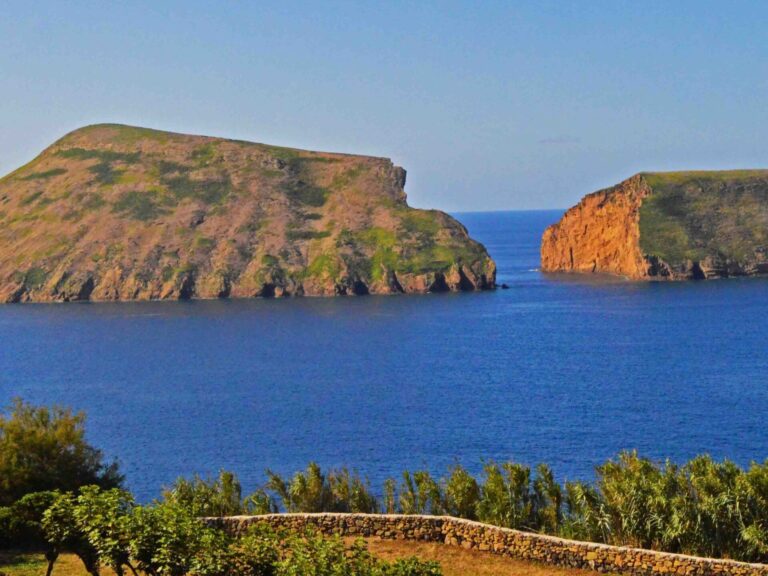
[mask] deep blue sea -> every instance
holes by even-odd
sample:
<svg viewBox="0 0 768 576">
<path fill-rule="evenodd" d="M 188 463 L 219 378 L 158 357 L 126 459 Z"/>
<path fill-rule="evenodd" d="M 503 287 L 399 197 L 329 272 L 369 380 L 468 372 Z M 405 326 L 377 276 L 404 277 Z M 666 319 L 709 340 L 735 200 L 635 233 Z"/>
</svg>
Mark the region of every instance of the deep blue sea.
<svg viewBox="0 0 768 576">
<path fill-rule="evenodd" d="M 635 448 L 654 458 L 682 460 L 704 451 L 742 463 L 768 458 L 768 281 L 757 279 L 683 283 L 634 283 L 571 277 L 553 279 L 537 272 L 539 241 L 544 227 L 560 218 L 560 211 L 457 214 L 496 259 L 499 278 L 511 288 L 487 293 L 321 299 L 0 306 L 0 400 L 5 406 L 16 395 L 35 403 L 62 403 L 88 412 L 88 439 L 121 462 L 128 484 L 141 500 L 149 500 L 179 475 L 214 474 L 221 468 L 237 471 L 247 490 L 262 484 L 266 467 L 289 474 L 315 460 L 325 466 L 357 468 L 378 489 L 383 479 L 421 466 L 440 473 L 457 460 L 476 472 L 487 459 L 551 463 L 559 479 L 591 478 L 594 466 L 624 449 Z"/>
</svg>

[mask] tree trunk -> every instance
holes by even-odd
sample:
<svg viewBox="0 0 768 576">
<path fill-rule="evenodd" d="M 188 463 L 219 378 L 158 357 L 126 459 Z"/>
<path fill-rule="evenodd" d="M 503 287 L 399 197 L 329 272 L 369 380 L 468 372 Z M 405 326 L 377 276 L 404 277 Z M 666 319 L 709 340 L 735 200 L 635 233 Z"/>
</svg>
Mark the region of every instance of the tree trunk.
<svg viewBox="0 0 768 576">
<path fill-rule="evenodd" d="M 48 549 L 45 553 L 45 557 L 48 563 L 46 572 L 46 576 L 51 576 L 53 569 L 55 563 L 58 557 L 58 551 L 54 549 Z"/>
</svg>

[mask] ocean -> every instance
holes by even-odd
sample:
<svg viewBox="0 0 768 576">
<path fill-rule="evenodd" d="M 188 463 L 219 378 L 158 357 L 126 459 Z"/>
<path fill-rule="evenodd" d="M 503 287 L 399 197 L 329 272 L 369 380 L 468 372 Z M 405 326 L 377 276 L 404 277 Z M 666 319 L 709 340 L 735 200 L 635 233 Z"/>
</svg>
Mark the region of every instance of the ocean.
<svg viewBox="0 0 768 576">
<path fill-rule="evenodd" d="M 428 469 L 439 475 L 457 461 L 477 473 L 488 460 L 551 464 L 559 480 L 592 479 L 595 465 L 629 448 L 655 459 L 681 461 L 703 452 L 745 464 L 768 457 L 766 418 L 768 411 L 768 281 L 759 278 L 679 283 L 637 283 L 591 277 L 547 276 L 537 271 L 539 243 L 543 229 L 560 217 L 561 211 L 457 213 L 474 237 L 484 243 L 498 264 L 498 282 L 510 287 L 485 293 L 350 297 L 346 298 L 0 306 L 0 402 L 7 406 L 14 396 L 39 404 L 59 403 L 87 412 L 88 439 L 119 463 L 139 501 L 149 501 L 178 476 L 214 475 L 221 469 L 236 471 L 247 491 L 263 484 L 267 468 L 289 475 L 314 460 L 326 467 L 349 466 L 369 478 L 376 492 L 386 477 L 398 477 L 402 469 Z"/>
</svg>

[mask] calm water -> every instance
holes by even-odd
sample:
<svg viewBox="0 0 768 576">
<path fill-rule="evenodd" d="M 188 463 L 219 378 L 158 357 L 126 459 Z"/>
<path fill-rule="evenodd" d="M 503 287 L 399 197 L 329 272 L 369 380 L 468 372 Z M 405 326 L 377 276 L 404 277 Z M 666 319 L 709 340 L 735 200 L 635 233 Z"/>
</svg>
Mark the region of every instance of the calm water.
<svg viewBox="0 0 768 576">
<path fill-rule="evenodd" d="M 179 475 L 215 473 L 221 467 L 236 471 L 249 489 L 262 482 L 267 467 L 289 474 L 314 459 L 326 466 L 354 465 L 375 484 L 405 468 L 424 466 L 439 472 L 457 460 L 477 471 L 484 459 L 514 459 L 527 463 L 550 462 L 560 478 L 591 477 L 593 466 L 626 447 L 655 457 L 680 460 L 705 451 L 743 463 L 768 457 L 766 415 L 768 408 L 768 282 L 761 280 L 735 280 L 700 283 L 641 284 L 546 278 L 536 271 L 540 233 L 561 214 L 553 211 L 459 215 L 474 236 L 485 243 L 498 263 L 499 279 L 512 287 L 495 293 L 342 299 L 0 306 L 0 400 L 5 404 L 16 394 L 36 403 L 60 402 L 87 411 L 89 438 L 109 455 L 119 457 L 131 488 L 145 501 Z"/>
</svg>

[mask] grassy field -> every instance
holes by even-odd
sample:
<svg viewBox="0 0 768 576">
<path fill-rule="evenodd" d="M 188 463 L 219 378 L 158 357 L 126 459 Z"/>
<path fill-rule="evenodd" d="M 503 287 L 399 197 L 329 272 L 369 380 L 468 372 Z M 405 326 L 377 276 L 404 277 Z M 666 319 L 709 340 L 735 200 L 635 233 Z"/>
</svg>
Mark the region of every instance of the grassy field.
<svg viewBox="0 0 768 576">
<path fill-rule="evenodd" d="M 688 260 L 699 261 L 707 257 L 743 262 L 755 259 L 755 252 L 764 248 L 768 240 L 768 170 L 741 170 L 740 171 L 700 172 L 644 173 L 643 177 L 653 189 L 653 193 L 643 203 L 640 210 L 641 249 L 644 253 L 657 256 L 674 267 Z"/>
<path fill-rule="evenodd" d="M 394 559 L 411 556 L 416 556 L 423 560 L 434 560 L 440 563 L 446 576 L 463 576 L 469 574 L 476 576 L 589 576 L 597 573 L 589 571 L 552 567 L 505 558 L 482 552 L 471 551 L 458 547 L 432 543 L 368 539 L 369 548 L 373 554 L 384 559 Z M 8 576 L 42 576 L 46 569 L 46 563 L 41 554 L 0 552 L 0 574 Z M 72 554 L 64 554 L 58 559 L 53 572 L 53 576 L 88 576 L 80 561 Z M 105 568 L 101 571 L 103 576 L 115 576 L 111 570 Z"/>
</svg>

